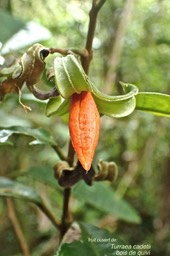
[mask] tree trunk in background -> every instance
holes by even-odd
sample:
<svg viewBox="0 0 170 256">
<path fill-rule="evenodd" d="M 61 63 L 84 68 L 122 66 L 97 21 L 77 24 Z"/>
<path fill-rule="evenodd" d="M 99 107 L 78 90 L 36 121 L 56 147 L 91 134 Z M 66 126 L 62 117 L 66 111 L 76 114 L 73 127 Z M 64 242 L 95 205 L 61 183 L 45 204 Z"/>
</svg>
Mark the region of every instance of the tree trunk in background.
<svg viewBox="0 0 170 256">
<path fill-rule="evenodd" d="M 135 1 L 133 0 L 127 0 L 125 4 L 117 30 L 115 37 L 115 41 L 114 42 L 111 50 L 110 57 L 108 60 L 108 68 L 106 76 L 104 92 L 108 94 L 111 92 L 111 85 L 115 83 L 116 75 L 116 70 L 117 66 L 119 63 L 123 47 L 124 39 L 125 35 L 130 19 L 132 15 L 132 11 L 134 6 Z"/>
</svg>

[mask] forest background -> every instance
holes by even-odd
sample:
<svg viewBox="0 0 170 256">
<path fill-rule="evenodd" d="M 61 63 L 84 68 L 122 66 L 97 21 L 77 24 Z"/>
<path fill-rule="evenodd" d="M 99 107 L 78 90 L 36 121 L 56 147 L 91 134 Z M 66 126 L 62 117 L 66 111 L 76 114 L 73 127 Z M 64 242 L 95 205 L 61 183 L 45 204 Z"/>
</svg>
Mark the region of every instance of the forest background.
<svg viewBox="0 0 170 256">
<path fill-rule="evenodd" d="M 108 161 L 114 161 L 118 167 L 118 179 L 111 185 L 114 192 L 134 207 L 141 218 L 141 223 L 130 223 L 102 209 L 102 204 L 98 210 L 92 202 L 81 200 L 85 195 L 74 196 L 71 201 L 70 206 L 76 220 L 87 222 L 115 233 L 129 244 L 152 244 L 152 256 L 170 255 L 170 140 L 169 136 L 170 126 L 170 120 L 164 117 L 160 117 L 136 111 L 126 118 L 114 119 L 104 116 L 101 120 L 101 131 L 99 143 L 96 153 L 96 162 L 100 159 Z M 89 75 L 92 79 L 94 84 L 104 92 L 112 95 L 115 90 L 113 84 L 119 89 L 119 81 L 130 83 L 137 85 L 140 91 L 151 91 L 170 94 L 170 34 L 169 30 L 170 20 L 170 2 L 166 0 L 140 0 L 136 1 L 107 0 L 101 10 L 98 16 L 96 31 L 93 44 L 93 59 L 90 66 Z M 0 42 L 4 44 L 13 34 L 3 38 L 4 31 L 14 31 L 10 28 L 14 25 L 10 21 L 4 24 L 1 20 L 5 12 L 25 25 L 26 22 L 35 21 L 48 29 L 51 35 L 47 40 L 38 41 L 47 47 L 70 48 L 83 49 L 86 39 L 91 1 L 73 1 L 51 0 L 46 1 L 20 0 L 0 0 Z M 30 137 L 20 135 L 13 135 L 11 139 L 15 146 L 3 145 L 0 149 L 0 175 L 19 181 L 36 188 L 50 206 L 54 207 L 56 216 L 61 214 L 62 196 L 61 188 L 50 186 L 41 180 L 40 176 L 52 175 L 52 168 L 57 162 L 56 153 L 47 145 L 39 145 L 29 146 Z M 0 127 L 18 126 L 38 128 L 43 127 L 53 135 L 62 149 L 67 150 L 69 137 L 67 124 L 61 118 L 54 116 L 49 118 L 45 117 L 45 104 L 30 98 L 30 94 L 26 88 L 22 93 L 22 98 L 32 107 L 32 112 L 26 113 L 18 103 L 17 96 L 9 96 L 0 104 Z M 54 227 L 50 222 L 34 205 L 15 199 L 12 204 L 15 209 L 26 240 L 33 255 L 49 255 L 56 245 L 56 239 L 58 235 Z M 0 203 L 1 220 L 0 225 L 0 250 L 2 256 L 20 255 L 20 246 L 9 216 L 10 209 L 8 199 L 1 198 Z M 11 55 L 20 56 L 33 43 L 25 44 L 25 48 L 14 50 Z M 45 81 L 41 86 L 45 91 L 48 87 Z M 50 55 L 47 65 L 55 57 Z"/>
</svg>

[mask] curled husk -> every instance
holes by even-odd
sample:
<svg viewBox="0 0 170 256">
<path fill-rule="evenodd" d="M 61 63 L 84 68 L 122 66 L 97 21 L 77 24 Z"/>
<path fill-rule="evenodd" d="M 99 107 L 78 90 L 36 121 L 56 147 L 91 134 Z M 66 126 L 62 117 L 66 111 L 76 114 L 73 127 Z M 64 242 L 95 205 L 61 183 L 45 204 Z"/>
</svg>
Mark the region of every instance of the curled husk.
<svg viewBox="0 0 170 256">
<path fill-rule="evenodd" d="M 98 171 L 94 178 L 97 181 L 102 181 L 107 180 L 111 182 L 114 182 L 117 178 L 118 174 L 118 170 L 117 166 L 114 161 L 110 162 L 109 162 L 101 160 L 98 164 Z"/>
<path fill-rule="evenodd" d="M 64 115 L 68 113 L 70 108 L 70 97 L 75 93 L 79 94 L 83 91 L 90 91 L 94 99 L 98 109 L 99 113 L 109 116 L 118 118 L 126 116 L 130 114 L 134 111 L 136 105 L 136 101 L 135 96 L 138 92 L 138 88 L 134 85 L 130 84 L 121 83 L 124 94 L 120 95 L 112 96 L 107 95 L 99 91 L 95 86 L 89 79 L 85 73 L 83 69 L 76 56 L 72 54 L 70 54 L 64 57 L 56 57 L 54 61 L 54 70 L 55 80 L 56 86 L 60 94 L 58 97 L 50 99 L 47 105 L 46 112 L 47 116 L 52 116 L 50 115 L 56 114 L 60 116 Z"/>
</svg>

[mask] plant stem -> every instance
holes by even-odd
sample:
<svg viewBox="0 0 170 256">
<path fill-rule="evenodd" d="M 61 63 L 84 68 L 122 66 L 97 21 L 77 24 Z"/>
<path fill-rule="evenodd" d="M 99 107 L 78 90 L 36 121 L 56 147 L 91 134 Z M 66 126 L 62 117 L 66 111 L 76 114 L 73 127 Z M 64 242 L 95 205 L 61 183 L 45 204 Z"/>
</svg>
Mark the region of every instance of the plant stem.
<svg viewBox="0 0 170 256">
<path fill-rule="evenodd" d="M 69 204 L 71 193 L 71 188 L 66 188 L 64 189 L 63 202 L 63 206 L 61 222 L 60 229 L 60 240 L 62 239 L 68 228 L 70 223 L 70 217 L 69 208 Z M 71 167 L 73 164 L 75 152 L 71 142 L 70 140 L 69 145 L 68 153 L 67 157 L 67 161 Z"/>
<path fill-rule="evenodd" d="M 85 72 L 88 73 L 89 68 L 91 59 L 92 59 L 92 45 L 94 37 L 96 26 L 97 19 L 97 15 L 99 11 L 105 2 L 107 0 L 92 0 L 92 7 L 89 14 L 89 22 L 87 36 L 84 53 L 80 55 L 81 57 L 81 62 Z M 60 235 L 60 240 L 62 239 L 68 228 L 70 224 L 69 202 L 70 200 L 71 192 L 71 188 L 65 188 L 64 191 L 63 206 L 63 210 L 61 222 Z M 71 167 L 73 164 L 75 152 L 71 142 L 70 140 L 67 158 L 67 161 Z M 51 52 L 52 54 L 52 49 Z"/>
<path fill-rule="evenodd" d="M 68 152 L 67 161 L 71 167 L 72 166 L 73 166 L 75 152 L 73 147 L 71 141 L 69 141 L 69 145 Z"/>
<path fill-rule="evenodd" d="M 61 160 L 66 161 L 67 159 L 67 158 L 64 154 L 60 147 L 57 145 L 53 145 L 52 147 L 57 154 Z"/>
<path fill-rule="evenodd" d="M 76 49 L 75 48 L 73 49 L 74 48 L 69 49 L 55 48 L 50 48 L 50 54 L 53 54 L 57 52 L 58 53 L 63 54 L 61 55 L 66 55 L 72 52 L 73 53 L 74 53 L 80 56 L 84 55 L 84 50 Z"/>
<path fill-rule="evenodd" d="M 63 209 L 63 212 L 61 221 L 60 236 L 60 240 L 62 239 L 68 228 L 70 224 L 70 217 L 69 208 L 69 204 L 71 193 L 71 188 L 65 188 L 64 191 Z"/>
<path fill-rule="evenodd" d="M 83 55 L 81 59 L 81 62 L 85 72 L 88 74 L 90 63 L 92 59 L 93 55 L 92 50 L 92 45 L 94 37 L 96 27 L 97 17 L 99 11 L 105 2 L 107 0 L 93 0 L 91 9 L 89 13 L 89 24 L 88 29 L 86 42 L 85 46 L 86 54 Z"/>
<path fill-rule="evenodd" d="M 44 202 L 42 203 L 36 204 L 40 209 L 43 213 L 44 211 L 44 213 L 51 221 L 58 230 L 60 228 L 60 224 L 59 222 L 52 213 L 52 212 L 47 206 Z"/>
</svg>

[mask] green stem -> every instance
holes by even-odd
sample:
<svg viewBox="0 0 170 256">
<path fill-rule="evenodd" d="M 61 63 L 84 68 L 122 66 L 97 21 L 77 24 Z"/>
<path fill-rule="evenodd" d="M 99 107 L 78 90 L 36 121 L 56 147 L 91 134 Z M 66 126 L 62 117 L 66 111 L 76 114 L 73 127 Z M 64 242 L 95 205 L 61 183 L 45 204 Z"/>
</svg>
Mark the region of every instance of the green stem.
<svg viewBox="0 0 170 256">
<path fill-rule="evenodd" d="M 43 201 L 42 203 L 36 204 L 42 212 L 45 212 L 43 213 L 47 216 L 57 229 L 60 229 L 60 222 L 57 220 L 52 212 Z"/>
<path fill-rule="evenodd" d="M 53 145 L 52 147 L 57 154 L 61 160 L 66 161 L 67 159 L 67 158 L 64 154 L 60 147 L 57 145 Z"/>
</svg>

